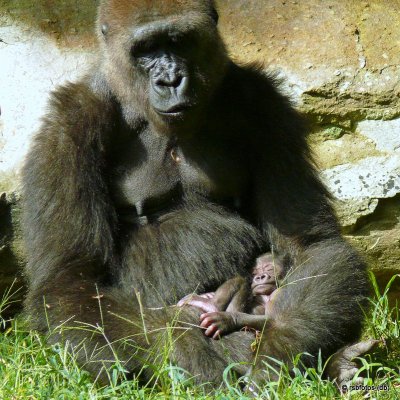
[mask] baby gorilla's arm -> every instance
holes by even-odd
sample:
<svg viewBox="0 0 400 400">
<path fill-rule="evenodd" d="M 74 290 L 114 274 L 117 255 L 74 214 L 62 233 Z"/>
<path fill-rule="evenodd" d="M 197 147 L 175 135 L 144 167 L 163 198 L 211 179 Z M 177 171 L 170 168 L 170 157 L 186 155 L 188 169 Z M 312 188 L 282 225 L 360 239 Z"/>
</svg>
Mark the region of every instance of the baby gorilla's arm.
<svg viewBox="0 0 400 400">
<path fill-rule="evenodd" d="M 205 334 L 212 337 L 213 339 L 217 339 L 221 336 L 241 329 L 246 327 L 261 331 L 262 331 L 269 320 L 268 316 L 264 315 L 255 315 L 238 312 L 206 312 L 200 316 L 201 327 L 206 329 Z"/>
</svg>

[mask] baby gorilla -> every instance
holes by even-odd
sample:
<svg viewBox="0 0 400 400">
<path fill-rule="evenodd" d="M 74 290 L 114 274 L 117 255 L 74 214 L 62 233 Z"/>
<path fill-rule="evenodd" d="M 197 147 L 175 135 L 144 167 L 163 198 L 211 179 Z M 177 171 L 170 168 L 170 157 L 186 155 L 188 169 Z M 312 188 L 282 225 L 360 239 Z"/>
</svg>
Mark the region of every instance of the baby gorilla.
<svg viewBox="0 0 400 400">
<path fill-rule="evenodd" d="M 273 300 L 289 268 L 284 258 L 271 253 L 266 253 L 257 259 L 251 275 L 251 279 L 238 276 L 227 281 L 217 289 L 215 293 L 206 293 L 201 295 L 193 294 L 188 295 L 179 301 L 178 306 L 192 305 L 206 312 L 200 316 L 201 327 L 205 329 L 205 334 L 216 340 L 223 335 L 245 328 L 251 328 L 257 331 L 262 332 L 269 317 L 273 317 Z M 363 383 L 363 377 L 357 375 L 361 363 L 356 359 L 372 351 L 379 341 L 370 339 L 343 347 L 330 357 L 325 368 L 325 375 L 335 382 L 341 391 L 345 391 L 348 383 L 359 384 Z"/>
<path fill-rule="evenodd" d="M 206 293 L 201 295 L 191 294 L 179 301 L 178 306 L 187 305 L 192 305 L 206 312 L 200 316 L 201 323 L 201 327 L 205 329 L 205 334 L 216 339 L 225 334 L 245 328 L 251 328 L 257 331 L 262 331 L 265 323 L 272 311 L 271 306 L 274 296 L 274 294 L 285 274 L 284 262 L 282 258 L 270 253 L 266 253 L 255 260 L 257 261 L 252 271 L 251 281 L 243 277 L 238 276 L 227 281 L 217 289 L 216 293 Z"/>
</svg>

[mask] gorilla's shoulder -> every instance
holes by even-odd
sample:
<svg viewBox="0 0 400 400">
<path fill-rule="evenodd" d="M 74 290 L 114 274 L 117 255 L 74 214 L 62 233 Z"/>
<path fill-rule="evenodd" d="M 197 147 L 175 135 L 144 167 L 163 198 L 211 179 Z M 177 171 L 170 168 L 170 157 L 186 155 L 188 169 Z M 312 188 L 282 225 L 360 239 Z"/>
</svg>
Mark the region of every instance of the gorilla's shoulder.
<svg viewBox="0 0 400 400">
<path fill-rule="evenodd" d="M 242 97 L 242 101 L 248 104 L 252 111 L 258 108 L 262 109 L 266 108 L 270 110 L 277 108 L 291 109 L 293 105 L 288 96 L 284 88 L 284 80 L 277 71 L 268 70 L 263 63 L 255 62 L 250 63 L 231 63 L 227 74 L 228 86 L 233 87 L 234 85 L 236 95 Z"/>
<path fill-rule="evenodd" d="M 94 90 L 89 83 L 82 82 L 69 82 L 55 89 L 50 96 L 50 108 L 54 111 L 59 111 L 63 113 L 67 113 L 71 112 L 75 115 L 79 115 L 80 112 L 84 112 L 85 117 L 90 117 L 91 113 L 97 113 L 103 109 L 111 109 L 109 100 L 101 93 Z"/>
<path fill-rule="evenodd" d="M 82 82 L 69 82 L 57 88 L 51 93 L 46 114 L 43 120 L 43 129 L 38 133 L 52 136 L 56 136 L 60 138 L 71 138 L 77 140 L 81 143 L 91 141 L 97 137 L 101 137 L 103 133 L 112 129 L 116 119 L 115 117 L 116 109 L 115 103 L 100 93 L 95 91 L 88 83 Z"/>
</svg>

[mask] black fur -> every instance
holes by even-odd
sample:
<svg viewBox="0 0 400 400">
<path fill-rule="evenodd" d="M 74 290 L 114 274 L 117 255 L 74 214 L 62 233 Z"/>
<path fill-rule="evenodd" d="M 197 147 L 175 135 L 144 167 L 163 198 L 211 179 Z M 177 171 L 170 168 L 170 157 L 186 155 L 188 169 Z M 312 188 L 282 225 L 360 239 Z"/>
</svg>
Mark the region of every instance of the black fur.
<svg viewBox="0 0 400 400">
<path fill-rule="evenodd" d="M 130 372 L 138 373 L 146 357 L 157 358 L 144 350 L 163 335 L 159 330 L 146 336 L 137 334 L 143 331 L 143 322 L 139 311 L 138 292 L 144 308 L 173 304 L 189 292 L 212 290 L 231 277 L 250 268 L 256 257 L 272 246 L 279 252 L 290 253 L 294 266 L 288 276 L 276 302 L 277 319 L 265 329 L 267 338 L 262 354 L 289 362 L 292 354 L 304 351 L 316 356 L 320 348 L 324 357 L 359 337 L 362 320 L 361 306 L 366 306 L 367 280 L 364 264 L 342 237 L 331 207 L 329 196 L 314 168 L 305 138 L 305 126 L 301 118 L 278 91 L 273 77 L 265 75 L 258 67 L 237 65 L 227 58 L 217 32 L 213 32 L 212 2 L 187 0 L 187 9 L 198 3 L 205 16 L 198 25 L 216 44 L 210 54 L 219 48 L 219 62 L 215 55 L 200 63 L 198 74 L 204 84 L 201 113 L 175 128 L 173 123 L 163 125 L 153 114 L 147 100 L 143 77 L 118 60 L 124 56 L 113 34 L 124 29 L 127 0 L 115 6 L 112 0 L 104 3 L 107 7 L 120 7 L 106 22 L 99 17 L 99 27 L 106 23 L 110 26 L 103 43 L 103 51 L 116 52 L 115 59 L 107 58 L 113 67 L 99 67 L 79 82 L 59 88 L 52 95 L 48 112 L 30 150 L 23 173 L 25 210 L 24 227 L 29 261 L 26 270 L 30 285 L 25 307 L 34 327 L 42 331 L 68 320 L 67 326 L 78 326 L 83 322 L 92 326 L 103 325 L 107 339 L 84 330 L 63 330 L 64 338 L 74 345 L 85 340 L 88 351 L 99 363 L 93 362 L 84 366 L 95 374 L 100 370 L 102 359 L 113 360 L 116 353 Z M 229 335 L 219 342 L 206 339 L 198 328 L 191 328 L 184 336 L 179 328 L 173 336 L 178 339 L 170 359 L 204 381 L 221 382 L 223 369 L 232 361 L 250 361 L 251 335 L 241 332 Z M 175 307 L 159 310 L 145 309 L 144 321 L 148 332 L 165 326 L 177 312 Z M 199 314 L 195 309 L 182 309 L 179 320 L 197 324 Z M 182 160 L 179 169 L 168 155 L 174 148 Z M 113 342 L 115 353 L 107 346 Z"/>
</svg>

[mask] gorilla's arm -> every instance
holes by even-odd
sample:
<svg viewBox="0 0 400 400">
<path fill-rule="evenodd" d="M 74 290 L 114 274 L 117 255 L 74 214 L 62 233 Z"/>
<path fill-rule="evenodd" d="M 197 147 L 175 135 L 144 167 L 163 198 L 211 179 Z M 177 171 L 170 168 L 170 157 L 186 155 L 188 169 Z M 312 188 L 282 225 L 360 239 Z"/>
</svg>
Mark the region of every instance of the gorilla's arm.
<svg viewBox="0 0 400 400">
<path fill-rule="evenodd" d="M 255 315 L 236 311 L 226 312 L 216 311 L 218 312 L 206 312 L 200 316 L 201 323 L 201 327 L 205 328 L 205 335 L 218 339 L 223 335 L 240 330 L 244 328 L 250 328 L 262 332 L 268 321 L 268 315 Z"/>
<path fill-rule="evenodd" d="M 345 344 L 357 339 L 360 332 L 363 316 L 360 306 L 365 306 L 368 293 L 367 277 L 364 263 L 350 246 L 341 237 L 337 221 L 331 208 L 329 195 L 319 179 L 311 159 L 305 137 L 305 124 L 285 98 L 278 93 L 271 83 L 273 79 L 265 77 L 253 68 L 238 69 L 233 73 L 239 75 L 234 82 L 243 82 L 243 95 L 248 114 L 254 116 L 248 130 L 252 132 L 250 164 L 254 178 L 253 204 L 254 220 L 268 236 L 275 250 L 290 253 L 295 264 L 285 279 L 272 304 L 273 319 L 265 328 L 265 340 L 261 354 L 289 362 L 292 355 L 303 351 L 317 357 L 320 347 L 325 358 Z"/>
<path fill-rule="evenodd" d="M 70 84 L 60 88 L 52 94 L 49 109 L 44 119 L 40 130 L 34 139 L 23 170 L 24 198 L 24 227 L 29 262 L 27 272 L 31 288 L 36 289 L 59 274 L 62 266 L 62 270 L 71 269 L 86 274 L 92 274 L 104 278 L 105 266 L 113 264 L 115 256 L 113 238 L 116 222 L 116 214 L 109 200 L 108 188 L 103 178 L 105 158 L 105 147 L 108 133 L 113 129 L 113 107 L 100 99 L 84 84 Z"/>
<path fill-rule="evenodd" d="M 32 323 L 34 327 L 42 331 L 55 328 L 67 319 L 66 327 L 76 326 L 78 321 L 91 325 L 90 329 L 94 329 L 101 320 L 99 303 L 104 305 L 103 315 L 110 341 L 114 340 L 117 335 L 128 334 L 129 328 L 124 332 L 113 332 L 115 325 L 120 328 L 123 324 L 109 323 L 108 307 L 112 304 L 114 312 L 127 318 L 132 315 L 126 314 L 129 304 L 133 310 L 133 299 L 119 299 L 106 289 L 106 283 L 112 279 L 112 272 L 116 259 L 113 237 L 116 227 L 116 215 L 110 201 L 107 186 L 102 177 L 105 154 L 104 150 L 108 134 L 114 127 L 110 121 L 115 121 L 111 102 L 105 103 L 84 84 L 70 84 L 58 89 L 52 95 L 48 112 L 28 154 L 23 173 L 24 193 L 24 223 L 28 262 L 26 270 L 30 290 L 24 305 L 28 315 L 34 316 Z M 88 334 L 83 329 L 69 332 L 69 341 L 78 345 Z M 111 349 L 103 349 L 103 357 L 112 359 Z M 100 337 L 95 342 L 104 345 L 105 339 Z M 126 305 L 122 309 L 123 300 Z"/>
</svg>

